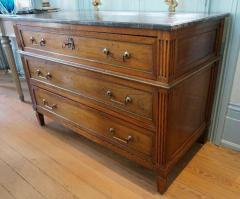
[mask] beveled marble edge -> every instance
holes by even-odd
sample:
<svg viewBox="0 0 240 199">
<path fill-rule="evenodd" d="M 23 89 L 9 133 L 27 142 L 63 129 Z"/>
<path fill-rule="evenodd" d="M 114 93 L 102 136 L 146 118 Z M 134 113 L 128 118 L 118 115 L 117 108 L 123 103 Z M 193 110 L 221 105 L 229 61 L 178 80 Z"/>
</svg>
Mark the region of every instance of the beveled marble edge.
<svg viewBox="0 0 240 199">
<path fill-rule="evenodd" d="M 70 24 L 83 25 L 102 26 L 115 27 L 130 28 L 145 29 L 162 30 L 169 31 L 174 30 L 191 25 L 196 23 L 220 19 L 230 15 L 227 13 L 213 13 L 209 14 L 205 13 L 180 13 L 158 12 L 135 12 L 103 11 L 93 12 L 95 11 L 57 11 L 59 12 L 54 12 L 38 14 L 24 15 L 0 15 L 0 20 L 6 20 L 21 21 L 34 22 L 55 23 Z"/>
</svg>

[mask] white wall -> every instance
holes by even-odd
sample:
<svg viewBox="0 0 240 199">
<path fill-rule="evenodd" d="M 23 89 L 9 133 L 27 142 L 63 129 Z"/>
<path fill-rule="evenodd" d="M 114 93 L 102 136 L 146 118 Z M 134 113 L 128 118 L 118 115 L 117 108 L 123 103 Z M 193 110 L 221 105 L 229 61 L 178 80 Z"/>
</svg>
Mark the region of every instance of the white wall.
<svg viewBox="0 0 240 199">
<path fill-rule="evenodd" d="M 125 10 L 132 11 L 167 11 L 168 7 L 164 1 L 166 0 L 101 0 L 102 4 L 100 7 L 100 10 L 108 10 L 127 11 Z M 92 0 L 67 0 L 69 1 L 63 0 L 50 0 L 51 4 L 55 7 L 56 7 L 68 10 L 88 10 L 93 8 L 92 3 L 91 5 Z M 180 0 L 179 2 L 179 6 L 177 9 L 178 11 L 191 12 L 203 12 L 205 8 L 206 2 L 209 0 Z"/>
<path fill-rule="evenodd" d="M 228 109 L 225 120 L 224 125 L 221 142 L 222 145 L 232 148 L 236 150 L 240 151 L 240 51 L 239 53 L 238 60 L 235 75 L 232 91 L 232 93 L 229 104 Z"/>
<path fill-rule="evenodd" d="M 239 105 L 240 107 L 240 51 L 239 53 L 238 62 L 236 71 L 234 81 L 232 92 L 230 103 L 232 104 Z"/>
<path fill-rule="evenodd" d="M 229 34 L 229 41 L 228 50 L 225 58 L 223 61 L 223 66 L 221 71 L 222 77 L 220 81 L 220 88 L 218 94 L 218 100 L 216 100 L 215 115 L 213 122 L 213 131 L 212 141 L 217 144 L 226 146 L 240 151 L 240 87 L 240 80 L 240 61 L 238 61 L 239 57 L 240 49 L 240 0 L 210 0 L 210 10 L 213 12 L 227 12 L 231 14 L 231 30 Z"/>
</svg>

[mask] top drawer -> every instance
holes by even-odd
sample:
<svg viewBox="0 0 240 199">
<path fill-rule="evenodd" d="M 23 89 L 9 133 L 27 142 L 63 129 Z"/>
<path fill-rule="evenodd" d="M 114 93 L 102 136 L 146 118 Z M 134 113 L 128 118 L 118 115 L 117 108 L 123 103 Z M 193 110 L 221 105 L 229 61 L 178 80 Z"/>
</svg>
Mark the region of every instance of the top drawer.
<svg viewBox="0 0 240 199">
<path fill-rule="evenodd" d="M 156 61 L 156 56 L 154 57 L 155 52 L 157 48 L 157 43 L 155 38 L 149 37 L 135 36 L 92 32 L 67 30 L 59 30 L 48 28 L 43 28 L 23 26 L 18 26 L 22 41 L 23 50 L 35 52 L 45 55 L 70 61 L 77 62 L 81 64 L 106 69 L 131 75 L 154 79 L 154 73 Z"/>
</svg>

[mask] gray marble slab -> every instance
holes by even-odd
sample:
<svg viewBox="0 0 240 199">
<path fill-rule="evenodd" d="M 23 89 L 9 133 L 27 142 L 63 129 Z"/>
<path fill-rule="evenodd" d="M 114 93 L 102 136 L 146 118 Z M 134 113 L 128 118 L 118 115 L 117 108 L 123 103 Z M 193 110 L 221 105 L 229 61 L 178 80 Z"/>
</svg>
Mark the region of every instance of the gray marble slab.
<svg viewBox="0 0 240 199">
<path fill-rule="evenodd" d="M 117 27 L 136 28 L 147 29 L 168 30 L 168 31 L 177 29 L 200 22 L 214 20 L 228 16 L 228 14 L 224 13 L 210 13 L 212 14 L 204 13 L 178 13 L 160 12 L 138 12 L 100 11 L 57 11 L 59 12 L 43 13 L 39 14 L 17 15 L 0 15 L 0 20 L 3 19 L 30 21 L 39 22 L 57 23 L 72 24 L 89 25 L 104 26 Z"/>
</svg>

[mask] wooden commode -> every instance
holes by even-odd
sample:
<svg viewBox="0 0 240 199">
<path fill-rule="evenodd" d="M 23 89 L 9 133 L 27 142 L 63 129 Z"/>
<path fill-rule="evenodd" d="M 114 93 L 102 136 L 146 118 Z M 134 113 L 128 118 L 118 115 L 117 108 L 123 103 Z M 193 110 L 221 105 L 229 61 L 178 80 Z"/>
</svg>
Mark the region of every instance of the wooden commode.
<svg viewBox="0 0 240 199">
<path fill-rule="evenodd" d="M 49 117 L 80 134 L 156 172 L 158 190 L 162 193 L 166 190 L 169 174 L 180 159 L 200 137 L 204 137 L 209 127 L 215 87 L 219 62 L 221 58 L 220 53 L 224 22 L 227 15 L 221 14 L 185 14 L 117 12 L 91 12 L 74 13 L 62 12 L 4 18 L 0 20 L 12 21 L 17 39 L 34 108 L 39 123 L 44 126 L 44 115 Z"/>
</svg>

